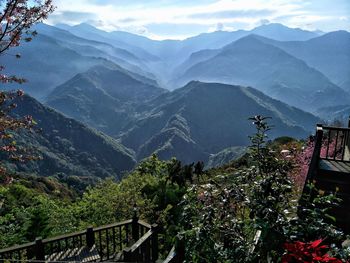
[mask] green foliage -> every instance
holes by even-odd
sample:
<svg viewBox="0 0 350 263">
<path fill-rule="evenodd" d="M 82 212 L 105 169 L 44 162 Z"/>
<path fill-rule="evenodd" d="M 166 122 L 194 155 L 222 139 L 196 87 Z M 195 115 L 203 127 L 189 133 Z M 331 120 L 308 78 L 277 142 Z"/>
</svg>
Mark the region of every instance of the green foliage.
<svg viewBox="0 0 350 263">
<path fill-rule="evenodd" d="M 307 241 L 321 239 L 327 237 L 330 242 L 341 243 L 345 238 L 343 233 L 332 224 L 337 220 L 330 213 L 331 210 L 339 205 L 342 200 L 334 194 L 326 194 L 322 191 L 318 192 L 312 184 L 306 186 L 310 195 L 303 195 L 299 201 L 298 216 L 291 221 L 291 227 L 286 230 L 291 239 L 294 240 Z"/>
<path fill-rule="evenodd" d="M 288 223 L 287 217 L 290 212 L 290 204 L 292 188 L 292 184 L 288 177 L 288 173 L 292 168 L 289 162 L 279 158 L 276 153 L 269 148 L 266 143 L 267 133 L 271 128 L 266 121 L 268 118 L 259 116 L 255 116 L 253 119 L 256 127 L 256 132 L 255 136 L 250 137 L 252 143 L 250 148 L 252 161 L 256 163 L 256 167 L 253 166 L 246 174 L 251 180 L 251 187 L 249 190 L 249 199 L 250 217 L 253 221 L 257 229 L 262 231 L 261 238 L 258 249 L 260 249 L 261 256 L 265 258 L 270 257 L 277 259 L 275 255 L 278 257 L 284 241 L 284 236 L 283 229 Z"/>
<path fill-rule="evenodd" d="M 185 239 L 186 255 L 186 262 L 237 262 L 238 258 L 240 262 L 279 262 L 284 252 L 284 244 L 293 240 L 310 242 L 319 239 L 326 239 L 332 254 L 344 259 L 348 257 L 347 252 L 339 246 L 340 242 L 345 240 L 345 236 L 333 226 L 328 211 L 338 199 L 333 195 L 326 195 L 311 199 L 299 206 L 303 213 L 303 217 L 297 217 L 297 205 L 295 199 L 295 194 L 292 190 L 292 183 L 288 176 L 293 164 L 281 156 L 276 151 L 272 150 L 266 134 L 271 129 L 267 122 L 268 117 L 256 116 L 252 119 L 256 129 L 256 134 L 250 138 L 251 142 L 249 156 L 244 158 L 246 162 L 239 169 L 233 170 L 229 167 L 225 169 L 211 170 L 211 177 L 206 184 L 192 186 L 187 192 L 182 203 L 184 207 L 180 235 Z"/>
<path fill-rule="evenodd" d="M 46 194 L 40 193 L 33 189 L 30 189 L 19 183 L 14 183 L 7 187 L 0 187 L 0 200 L 2 200 L 2 205 L 0 208 L 0 246 L 3 247 L 9 246 L 15 244 L 34 241 L 35 237 L 41 236 L 44 238 L 50 235 L 52 228 L 55 224 L 52 220 L 56 215 L 52 205 L 55 201 L 47 196 Z"/>
<path fill-rule="evenodd" d="M 251 248 L 253 232 L 246 225 L 246 210 L 241 203 L 247 201 L 243 190 L 237 187 L 227 188 L 228 185 L 234 186 L 239 183 L 239 178 L 232 176 L 218 176 L 212 180 L 212 182 L 207 184 L 194 186 L 188 190 L 183 202 L 184 208 L 181 224 L 183 230 L 181 234 L 186 241 L 186 262 L 231 262 L 234 258 L 247 259 Z"/>
<path fill-rule="evenodd" d="M 30 212 L 30 216 L 29 220 L 25 222 L 24 231 L 24 237 L 28 240 L 35 240 L 36 237 L 40 237 L 45 238 L 50 235 L 51 229 L 49 222 L 49 218 L 48 214 L 45 213 L 45 211 L 39 208 L 37 208 Z"/>
<path fill-rule="evenodd" d="M 166 254 L 174 243 L 177 234 L 185 240 L 186 262 L 238 262 L 279 262 L 284 253 L 284 244 L 299 241 L 308 243 L 318 239 L 325 239 L 324 243 L 330 248 L 329 254 L 344 259 L 349 257 L 348 251 L 339 245 L 346 237 L 332 225 L 332 217 L 328 214 L 329 209 L 339 201 L 335 195 L 304 196 L 308 200 L 299 204 L 299 215 L 291 182 L 288 177 L 292 164 L 276 151 L 272 150 L 266 134 L 270 129 L 265 117 L 257 116 L 253 118 L 257 133 L 250 138 L 252 143 L 248 154 L 230 165 L 204 172 L 202 163 L 183 165 L 177 160 L 161 161 L 154 155 L 145 160 L 119 182 L 112 178 L 104 179 L 95 186 L 91 186 L 78 198 L 74 195 L 70 198 L 57 194 L 58 189 L 63 193 L 65 188 L 59 185 L 55 178 L 50 179 L 43 188 L 40 180 L 35 188 L 21 179 L 0 189 L 0 200 L 3 200 L 0 212 L 0 247 L 30 241 L 39 235 L 45 237 L 84 229 L 91 225 L 97 226 L 127 219 L 132 217 L 134 204 L 136 204 L 139 216 L 149 222 L 160 224 L 161 250 Z"/>
</svg>

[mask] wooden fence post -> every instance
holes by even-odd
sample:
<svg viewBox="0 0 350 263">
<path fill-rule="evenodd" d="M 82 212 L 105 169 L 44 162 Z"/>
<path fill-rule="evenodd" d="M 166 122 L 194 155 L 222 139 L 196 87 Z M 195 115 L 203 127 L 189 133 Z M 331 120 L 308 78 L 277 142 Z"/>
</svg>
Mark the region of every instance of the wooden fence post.
<svg viewBox="0 0 350 263">
<path fill-rule="evenodd" d="M 316 152 L 318 159 L 317 157 L 317 162 L 320 158 L 320 155 L 322 146 L 323 136 L 324 132 L 323 134 L 323 126 L 321 124 L 317 124 L 316 136 L 315 147 L 314 151 Z"/>
<path fill-rule="evenodd" d="M 132 220 L 132 238 L 135 243 L 140 237 L 139 236 L 139 226 L 138 222 L 139 218 L 138 218 L 136 205 L 134 205 L 134 214 Z"/>
<path fill-rule="evenodd" d="M 95 236 L 93 231 L 93 227 L 89 227 L 88 229 L 87 227 L 86 234 L 86 240 L 87 246 L 88 248 L 92 248 L 94 246 L 95 242 Z"/>
<path fill-rule="evenodd" d="M 176 244 L 175 248 L 176 256 L 176 261 L 177 263 L 181 263 L 185 261 L 185 246 L 184 237 L 178 237 L 177 235 L 176 240 Z"/>
<path fill-rule="evenodd" d="M 43 238 L 40 237 L 36 238 L 35 243 L 35 252 L 36 260 L 41 261 L 45 261 L 45 254 L 44 245 L 42 241 L 42 239 Z"/>
<path fill-rule="evenodd" d="M 308 184 L 312 182 L 317 171 L 318 167 L 318 162 L 319 162 L 322 145 L 323 137 L 323 129 L 322 124 L 317 124 L 316 133 L 314 141 L 314 148 L 307 174 L 304 184 L 302 194 L 299 200 L 298 205 L 297 213 L 300 218 L 304 217 L 302 207 L 305 206 L 305 201 L 310 202 L 314 197 L 314 190 L 308 188 Z M 308 201 L 304 198 L 308 196 Z"/>
<path fill-rule="evenodd" d="M 158 241 L 158 225 L 156 224 L 152 224 L 151 228 L 152 232 L 152 262 L 156 262 L 158 259 L 159 252 Z"/>
<path fill-rule="evenodd" d="M 129 247 L 125 248 L 123 250 L 123 260 L 126 262 L 133 262 L 137 259 L 135 259 L 135 255 L 131 252 L 131 248 Z"/>
</svg>

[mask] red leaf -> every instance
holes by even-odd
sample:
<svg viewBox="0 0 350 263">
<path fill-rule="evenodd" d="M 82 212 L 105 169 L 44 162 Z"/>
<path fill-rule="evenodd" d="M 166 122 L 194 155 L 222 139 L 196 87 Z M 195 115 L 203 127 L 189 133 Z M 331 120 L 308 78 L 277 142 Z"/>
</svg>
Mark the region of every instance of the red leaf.
<svg viewBox="0 0 350 263">
<path fill-rule="evenodd" d="M 311 247 L 314 248 L 315 248 L 320 245 L 323 241 L 324 240 L 320 239 L 318 240 L 317 240 L 311 243 Z"/>
</svg>

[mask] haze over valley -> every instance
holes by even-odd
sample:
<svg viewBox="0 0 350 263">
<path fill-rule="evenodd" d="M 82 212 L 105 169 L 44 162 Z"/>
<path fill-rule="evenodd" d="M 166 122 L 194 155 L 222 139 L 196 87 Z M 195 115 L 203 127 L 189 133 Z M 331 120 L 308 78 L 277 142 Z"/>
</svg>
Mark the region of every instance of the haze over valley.
<svg viewBox="0 0 350 263">
<path fill-rule="evenodd" d="M 350 100 L 350 33 L 343 30 L 326 33 L 321 31 L 310 31 L 289 27 L 276 23 L 266 23 L 251 30 L 219 31 L 202 34 L 182 40 L 153 40 L 143 36 L 121 31 L 107 32 L 85 23 L 72 26 L 61 23 L 54 26 L 39 23 L 35 28 L 39 34 L 34 41 L 13 49 L 22 55 L 20 61 L 8 56 L 3 57 L 8 69 L 16 69 L 17 74 L 29 80 L 22 88 L 39 101 L 29 100 L 37 106 L 28 109 L 35 119 L 46 119 L 48 114 L 55 114 L 62 121 L 43 127 L 50 134 L 55 130 L 66 129 L 64 123 L 77 121 L 86 126 L 68 133 L 66 139 L 76 150 L 85 152 L 98 160 L 96 153 L 75 144 L 75 137 L 87 132 L 104 140 L 103 146 L 95 145 L 98 152 L 100 147 L 109 147 L 127 161 L 117 167 L 118 172 L 129 170 L 139 161 L 155 153 L 162 159 L 177 158 L 186 163 L 202 160 L 215 166 L 214 158 L 236 155 L 243 152 L 249 141 L 247 136 L 254 131 L 246 118 L 259 114 L 272 117 L 272 123 L 275 127 L 271 137 L 286 136 L 304 138 L 311 134 L 316 123 L 336 119 L 343 121 L 347 118 Z M 65 166 L 68 171 L 80 163 L 75 160 Z M 51 144 L 46 146 L 49 152 L 54 151 Z M 47 106 L 53 108 L 57 113 L 51 112 Z M 37 139 L 36 143 L 43 144 L 42 139 Z M 41 115 L 36 112 L 37 107 L 41 109 Z M 48 175 L 56 171 L 47 171 Z M 105 168 L 107 163 L 101 163 Z"/>
</svg>

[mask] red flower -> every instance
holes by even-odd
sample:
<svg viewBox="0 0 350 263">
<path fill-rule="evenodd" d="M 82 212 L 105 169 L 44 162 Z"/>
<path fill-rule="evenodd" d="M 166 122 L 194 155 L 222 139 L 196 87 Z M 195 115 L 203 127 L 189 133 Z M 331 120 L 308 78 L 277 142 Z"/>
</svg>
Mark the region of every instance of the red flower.
<svg viewBox="0 0 350 263">
<path fill-rule="evenodd" d="M 296 241 L 292 243 L 285 243 L 284 248 L 288 251 L 282 258 L 282 263 L 289 263 L 293 262 L 298 263 L 317 263 L 321 262 L 330 263 L 341 263 L 343 262 L 339 259 L 329 256 L 325 251 L 329 246 L 320 244 L 324 241 L 321 239 L 309 243 L 299 242 L 301 241 Z"/>
</svg>

